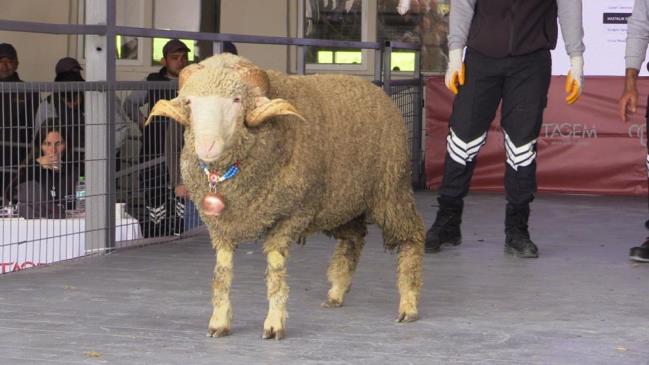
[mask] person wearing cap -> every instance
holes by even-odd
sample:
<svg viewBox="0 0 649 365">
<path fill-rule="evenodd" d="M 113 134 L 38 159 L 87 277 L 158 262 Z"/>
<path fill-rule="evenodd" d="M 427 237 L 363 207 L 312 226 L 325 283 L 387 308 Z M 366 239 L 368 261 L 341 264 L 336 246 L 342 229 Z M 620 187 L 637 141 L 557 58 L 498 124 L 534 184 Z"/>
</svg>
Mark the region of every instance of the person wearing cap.
<svg viewBox="0 0 649 365">
<path fill-rule="evenodd" d="M 2 122 L 2 127 L 6 128 L 17 127 L 27 127 L 31 125 L 35 106 L 33 102 L 37 100 L 36 94 L 23 91 L 11 91 L 3 92 L 2 104 L 3 108 Z M 16 50 L 10 43 L 0 43 L 0 82 L 24 82 L 20 78 L 17 71 L 19 63 Z M 25 136 L 24 131 L 20 136 L 19 140 L 23 141 Z M 18 140 L 12 139 L 14 141 Z"/>
<path fill-rule="evenodd" d="M 60 117 L 61 121 L 67 125 L 78 125 L 82 124 L 83 116 L 82 104 L 83 100 L 83 93 L 69 91 L 65 93 L 56 92 L 48 96 L 42 100 L 39 106 L 34 119 L 34 129 L 37 131 L 46 120 Z M 55 82 L 84 82 L 85 80 L 81 74 L 83 69 L 77 60 L 71 57 L 63 57 L 55 64 Z M 75 143 L 70 144 L 75 148 L 82 147 L 80 138 L 80 132 L 75 132 Z"/>
<path fill-rule="evenodd" d="M 17 53 L 15 49 L 11 44 L 7 43 L 0 43 L 0 82 L 17 82 L 22 81 L 19 77 L 17 72 L 18 64 L 18 60 Z"/>
<path fill-rule="evenodd" d="M 65 57 L 60 59 L 57 63 L 55 67 L 55 72 L 57 76 L 66 72 L 75 72 L 80 74 L 83 69 L 80 64 L 75 58 L 69 57 Z"/>
<path fill-rule="evenodd" d="M 60 123 L 59 127 L 65 130 L 70 147 L 76 149 L 84 148 L 85 144 L 85 134 L 83 128 L 86 118 L 84 104 L 84 94 L 82 89 L 72 88 L 64 88 L 65 92 L 59 88 L 59 90 L 54 92 L 43 99 L 40 104 L 35 117 L 34 124 L 35 130 L 39 130 L 44 123 L 49 119 L 56 119 Z M 56 74 L 54 82 L 85 82 L 79 70 L 69 70 L 59 68 L 57 63 L 57 70 L 62 72 Z M 82 156 L 75 156 L 76 159 L 81 159 Z"/>
<path fill-rule="evenodd" d="M 184 222 L 181 215 L 184 210 L 184 199 L 188 198 L 188 192 L 181 180 L 179 161 L 175 154 L 168 153 L 167 149 L 178 148 L 169 146 L 182 140 L 182 129 L 175 123 L 166 118 L 156 117 L 147 127 L 142 129 L 142 149 L 140 155 L 140 162 L 146 162 L 163 156 L 167 166 L 157 164 L 140 173 L 142 186 L 146 188 L 144 207 L 136 208 L 134 214 L 142 226 L 143 233 L 146 237 L 179 233 L 183 231 Z M 189 64 L 188 59 L 189 48 L 181 41 L 177 39 L 171 39 L 163 47 L 163 56 L 160 61 L 162 66 L 158 71 L 148 75 L 145 81 L 176 81 L 181 70 Z M 124 109 L 128 115 L 142 126 L 145 116 L 140 113 L 140 108 L 146 104 L 151 109 L 159 99 L 174 99 L 177 95 L 177 88 L 163 88 L 165 89 L 138 90 L 131 93 L 124 101 Z M 171 191 L 166 187 L 171 186 Z"/>
<path fill-rule="evenodd" d="M 236 47 L 235 44 L 230 41 L 224 41 L 222 45 L 222 53 L 230 53 L 236 55 L 238 55 L 238 52 Z"/>
<path fill-rule="evenodd" d="M 18 144 L 31 142 L 33 116 L 38 99 L 37 93 L 18 91 L 9 87 L 5 87 L 0 100 L 2 134 L 0 140 L 2 158 L 0 160 L 0 186 L 6 186 L 12 178 L 12 172 L 26 157 L 28 149 Z M 16 49 L 10 43 L 0 43 L 0 82 L 24 82 L 20 78 L 17 71 L 19 63 Z M 11 199 L 0 195 L 2 201 Z"/>
<path fill-rule="evenodd" d="M 163 56 L 160 61 L 162 67 L 156 72 L 151 73 L 146 77 L 146 81 L 168 81 L 177 80 L 181 70 L 188 65 L 188 54 L 190 50 L 183 42 L 177 39 L 172 39 L 165 44 L 163 48 Z M 146 104 L 151 108 L 159 99 L 171 99 L 177 95 L 177 90 L 152 90 L 148 92 L 144 90 L 138 90 L 131 93 L 124 101 L 124 107 L 128 116 L 141 124 L 144 122 L 145 118 L 140 112 L 140 108 Z"/>
</svg>

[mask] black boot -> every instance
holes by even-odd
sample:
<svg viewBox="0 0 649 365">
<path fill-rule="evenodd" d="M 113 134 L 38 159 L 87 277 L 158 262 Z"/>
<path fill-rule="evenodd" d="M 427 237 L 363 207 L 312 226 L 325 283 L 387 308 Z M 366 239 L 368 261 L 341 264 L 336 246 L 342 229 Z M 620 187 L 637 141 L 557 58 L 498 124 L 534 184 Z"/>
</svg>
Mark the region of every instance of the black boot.
<svg viewBox="0 0 649 365">
<path fill-rule="evenodd" d="M 648 237 L 643 244 L 642 244 L 638 247 L 634 247 L 630 249 L 630 258 L 632 261 L 641 262 L 649 262 L 649 237 Z"/>
<path fill-rule="evenodd" d="M 531 241 L 528 229 L 528 221 L 530 212 L 529 205 L 521 206 L 514 206 L 511 204 L 507 204 L 506 210 L 505 229 L 506 236 L 505 247 L 505 252 L 514 256 L 521 258 L 538 258 L 538 247 Z"/>
<path fill-rule="evenodd" d="M 630 258 L 632 261 L 649 263 L 649 237 L 639 246 L 630 248 Z M 649 219 L 645 223 L 645 227 L 649 230 Z"/>
<path fill-rule="evenodd" d="M 425 252 L 430 253 L 439 252 L 442 245 L 447 244 L 455 246 L 461 244 L 461 234 L 460 227 L 463 208 L 463 200 L 451 200 L 438 198 L 439 206 L 435 222 L 427 232 L 425 243 Z"/>
</svg>

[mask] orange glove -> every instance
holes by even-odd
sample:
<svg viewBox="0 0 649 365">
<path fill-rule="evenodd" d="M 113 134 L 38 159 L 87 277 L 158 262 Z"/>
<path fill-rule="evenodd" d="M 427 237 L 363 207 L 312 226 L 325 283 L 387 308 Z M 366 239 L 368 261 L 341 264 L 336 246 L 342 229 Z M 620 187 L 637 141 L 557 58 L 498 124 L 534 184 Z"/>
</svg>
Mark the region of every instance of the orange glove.
<svg viewBox="0 0 649 365">
<path fill-rule="evenodd" d="M 446 87 L 450 90 L 455 94 L 457 94 L 459 90 L 458 84 L 460 86 L 464 85 L 465 79 L 465 67 L 462 61 L 463 49 L 454 49 L 449 51 L 449 60 L 447 70 L 445 76 L 445 81 Z"/>
<path fill-rule="evenodd" d="M 566 80 L 565 89 L 567 95 L 565 100 L 568 104 L 572 104 L 577 101 L 582 92 L 583 86 L 583 71 L 584 63 L 583 56 L 579 55 L 580 56 L 572 56 L 570 59 L 571 66 Z"/>
</svg>

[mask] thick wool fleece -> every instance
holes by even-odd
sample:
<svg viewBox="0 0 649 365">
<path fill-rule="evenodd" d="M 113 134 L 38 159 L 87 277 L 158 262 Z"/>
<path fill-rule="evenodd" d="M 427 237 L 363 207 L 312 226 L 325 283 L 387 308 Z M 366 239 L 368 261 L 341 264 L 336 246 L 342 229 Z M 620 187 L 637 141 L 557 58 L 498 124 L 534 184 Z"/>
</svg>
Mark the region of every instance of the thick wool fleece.
<svg viewBox="0 0 649 365">
<path fill-rule="evenodd" d="M 225 198 L 226 208 L 219 217 L 201 216 L 208 227 L 217 247 L 221 244 L 232 245 L 269 234 L 279 235 L 278 240 L 292 242 L 307 234 L 322 230 L 336 233 L 336 228 L 360 216 L 365 216 L 384 228 L 384 245 L 392 249 L 401 241 L 422 237 L 423 226 L 415 211 L 410 181 L 410 168 L 405 129 L 399 112 L 390 99 L 380 88 L 359 78 L 343 75 L 290 76 L 268 71 L 271 87 L 268 98 L 284 98 L 294 105 L 306 121 L 290 116 L 276 117 L 257 128 L 246 128 L 243 118 L 239 120 L 232 144 L 219 160 L 210 164 L 210 169 L 222 171 L 238 160 L 241 171 L 236 177 L 219 184 L 217 189 Z M 215 95 L 226 96 L 243 95 L 245 111 L 254 107 L 250 89 L 225 69 L 209 66 L 190 77 L 179 95 Z M 190 128 L 185 132 L 186 143 L 182 156 L 182 176 L 195 201 L 200 203 L 208 190 L 208 181 L 194 152 L 194 137 Z"/>
<path fill-rule="evenodd" d="M 424 233 L 422 221 L 416 211 L 410 181 L 410 161 L 407 149 L 405 128 L 399 112 L 381 89 L 359 78 L 339 75 L 289 76 L 275 72 L 268 72 L 270 87 L 266 96 L 271 99 L 285 99 L 293 105 L 304 119 L 289 115 L 271 117 L 256 127 L 246 126 L 245 115 L 256 107 L 255 95 L 260 89 L 241 79 L 235 63 L 248 61 L 232 55 L 220 55 L 201 62 L 184 81 L 177 101 L 191 101 L 183 97 L 211 95 L 241 99 L 242 113 L 235 122 L 234 134 L 225 142 L 222 154 L 207 166 L 213 172 L 223 173 L 232 164 L 239 163 L 240 173 L 233 178 L 219 183 L 216 189 L 224 197 L 226 208 L 219 216 L 207 216 L 199 209 L 202 218 L 208 227 L 217 258 L 213 287 L 213 311 L 208 332 L 211 337 L 229 334 L 232 311 L 229 294 L 232 276 L 232 253 L 239 242 L 263 238 L 268 265 L 266 273 L 269 310 L 264 325 L 263 338 L 281 338 L 285 337 L 286 305 L 289 290 L 286 281 L 286 266 L 290 244 L 316 231 L 323 231 L 337 238 L 338 244 L 327 274 L 331 284 L 325 306 L 341 306 L 362 249 L 367 221 L 373 221 L 382 229 L 385 247 L 398 250 L 397 280 L 400 296 L 398 322 L 409 322 L 418 319 L 417 308 L 421 283 L 421 267 Z M 195 135 L 190 122 L 185 131 L 185 145 L 181 158 L 182 178 L 198 207 L 209 190 L 208 179 L 201 167 L 195 149 Z M 215 116 L 214 123 L 222 122 Z"/>
</svg>

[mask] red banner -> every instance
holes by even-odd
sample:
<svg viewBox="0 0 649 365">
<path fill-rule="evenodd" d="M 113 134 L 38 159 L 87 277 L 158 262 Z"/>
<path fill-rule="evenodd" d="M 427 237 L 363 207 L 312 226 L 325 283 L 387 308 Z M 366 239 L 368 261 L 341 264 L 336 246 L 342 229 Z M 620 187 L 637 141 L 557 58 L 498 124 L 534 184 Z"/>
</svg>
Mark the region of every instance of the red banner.
<svg viewBox="0 0 649 365">
<path fill-rule="evenodd" d="M 544 116 L 544 121 L 538 141 L 537 168 L 538 190 L 545 192 L 580 193 L 615 195 L 647 195 L 646 138 L 645 116 L 647 95 L 649 95 L 649 80 L 641 79 L 638 84 L 640 93 L 638 109 L 629 122 L 623 123 L 618 115 L 618 102 L 624 83 L 624 77 L 588 76 L 585 81 L 585 91 L 575 105 L 567 105 L 564 100 L 565 96 L 564 88 L 565 76 L 552 76 L 548 104 Z M 448 120 L 451 114 L 453 94 L 445 88 L 443 77 L 429 77 L 426 81 L 426 151 L 425 155 L 427 184 L 429 188 L 436 189 L 441 182 L 448 130 Z M 505 157 L 503 135 L 500 126 L 500 114 L 498 114 L 488 133 L 487 144 L 483 146 L 477 158 L 477 165 L 470 188 L 475 191 L 502 191 L 505 166 Z"/>
</svg>

